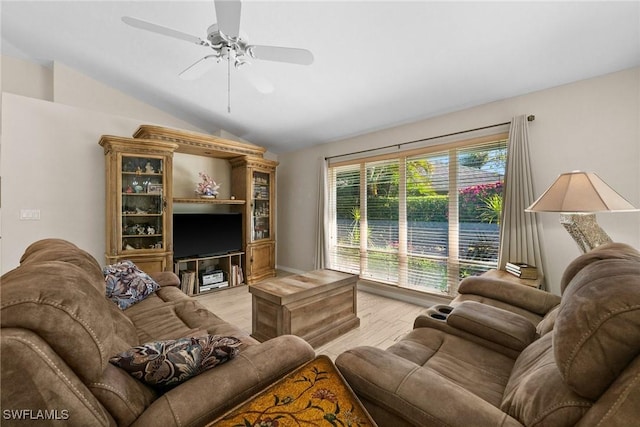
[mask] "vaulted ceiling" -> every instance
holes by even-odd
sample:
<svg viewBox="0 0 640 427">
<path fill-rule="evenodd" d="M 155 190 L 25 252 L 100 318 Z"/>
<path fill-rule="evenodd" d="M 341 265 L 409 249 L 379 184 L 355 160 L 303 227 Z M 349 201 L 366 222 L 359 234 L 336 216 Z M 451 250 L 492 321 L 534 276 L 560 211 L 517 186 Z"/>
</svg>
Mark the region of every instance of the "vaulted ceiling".
<svg viewBox="0 0 640 427">
<path fill-rule="evenodd" d="M 122 16 L 130 16 L 206 39 L 208 27 L 217 21 L 213 0 L 207 1 L 2 1 L 2 54 L 47 64 L 55 60 L 210 132 L 225 130 L 277 153 L 369 132 L 640 65 L 640 3 L 636 1 L 562 2 L 302 1 L 242 1 L 240 35 L 251 44 L 304 48 L 312 52 L 315 60 L 311 66 L 259 60 L 235 70 L 222 61 L 197 80 L 182 80 L 177 74 L 213 51 L 209 48 L 134 28 L 122 22 Z M 274 90 L 264 94 L 265 84 Z"/>
</svg>

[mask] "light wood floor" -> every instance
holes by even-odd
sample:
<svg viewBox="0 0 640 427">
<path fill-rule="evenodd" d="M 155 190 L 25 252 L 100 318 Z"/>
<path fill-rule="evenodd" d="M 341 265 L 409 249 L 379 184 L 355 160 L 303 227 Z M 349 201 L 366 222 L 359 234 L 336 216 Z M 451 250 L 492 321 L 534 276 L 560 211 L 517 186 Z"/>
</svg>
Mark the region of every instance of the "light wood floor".
<svg viewBox="0 0 640 427">
<path fill-rule="evenodd" d="M 411 331 L 415 317 L 426 309 L 425 307 L 404 302 L 362 291 L 358 291 L 358 316 L 360 320 L 360 326 L 324 345 L 315 349 L 317 354 L 323 354 L 329 356 L 332 360 L 345 350 L 355 347 L 365 345 L 386 349 L 405 334 Z M 226 321 L 233 324 L 250 333 L 252 320 L 251 296 L 246 285 L 237 288 L 227 289 L 194 297 L 208 309 Z"/>
</svg>

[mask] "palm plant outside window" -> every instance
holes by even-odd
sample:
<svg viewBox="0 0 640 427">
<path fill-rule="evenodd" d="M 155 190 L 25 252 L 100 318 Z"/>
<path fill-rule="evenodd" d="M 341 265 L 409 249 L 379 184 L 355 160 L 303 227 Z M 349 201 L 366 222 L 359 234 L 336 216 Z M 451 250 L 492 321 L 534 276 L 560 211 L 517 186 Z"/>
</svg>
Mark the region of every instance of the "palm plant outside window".
<svg viewBox="0 0 640 427">
<path fill-rule="evenodd" d="M 440 149 L 434 148 L 397 155 L 332 164 L 329 169 L 329 199 L 331 220 L 330 243 L 331 268 L 358 274 L 363 278 L 423 291 L 449 294 L 454 293 L 460 279 L 497 267 L 503 189 L 506 160 L 506 137 L 502 136 L 469 144 L 458 144 Z"/>
</svg>

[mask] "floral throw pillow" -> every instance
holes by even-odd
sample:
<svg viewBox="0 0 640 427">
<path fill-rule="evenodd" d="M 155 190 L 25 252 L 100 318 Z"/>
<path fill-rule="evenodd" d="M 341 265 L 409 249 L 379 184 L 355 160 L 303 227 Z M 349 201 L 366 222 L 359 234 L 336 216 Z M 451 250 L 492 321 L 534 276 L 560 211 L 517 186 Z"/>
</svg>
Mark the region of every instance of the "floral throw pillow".
<svg viewBox="0 0 640 427">
<path fill-rule="evenodd" d="M 103 273 L 105 277 L 106 289 L 106 296 L 115 303 L 123 310 L 147 297 L 160 288 L 159 284 L 153 280 L 150 276 L 139 269 L 133 262 L 126 260 L 103 268 Z"/>
<path fill-rule="evenodd" d="M 111 358 L 110 362 L 126 371 L 135 378 L 149 385 L 167 387 L 176 385 L 203 372 L 231 359 L 237 355 L 241 341 L 235 337 L 211 335 L 152 342 L 133 347 Z"/>
</svg>

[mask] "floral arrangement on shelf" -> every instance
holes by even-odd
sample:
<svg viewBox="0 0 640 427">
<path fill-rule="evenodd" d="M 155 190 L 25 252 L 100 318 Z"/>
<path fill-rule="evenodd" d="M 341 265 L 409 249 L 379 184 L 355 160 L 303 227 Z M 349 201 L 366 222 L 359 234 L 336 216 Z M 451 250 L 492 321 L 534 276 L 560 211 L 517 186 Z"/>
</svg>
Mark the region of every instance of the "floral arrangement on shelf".
<svg viewBox="0 0 640 427">
<path fill-rule="evenodd" d="M 220 184 L 218 184 L 207 174 L 203 172 L 199 172 L 199 175 L 202 181 L 197 184 L 195 191 L 199 196 L 204 197 L 216 197 L 218 194 L 218 189 L 220 188 Z"/>
</svg>

